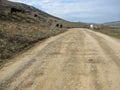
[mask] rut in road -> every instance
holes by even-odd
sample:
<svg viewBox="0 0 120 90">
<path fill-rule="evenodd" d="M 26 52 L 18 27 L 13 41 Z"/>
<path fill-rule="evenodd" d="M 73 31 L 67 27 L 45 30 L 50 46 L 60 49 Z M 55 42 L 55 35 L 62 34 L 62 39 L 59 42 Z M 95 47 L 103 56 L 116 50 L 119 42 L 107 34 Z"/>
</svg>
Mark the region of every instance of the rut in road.
<svg viewBox="0 0 120 90">
<path fill-rule="evenodd" d="M 7 63 L 0 71 L 0 90 L 120 90 L 120 47 L 120 41 L 103 34 L 86 29 L 82 28 L 74 28 L 76 29 L 71 29 L 64 33 L 60 35 L 51 38 L 47 40 L 41 44 L 39 44 L 34 47 L 21 55 L 17 57 L 11 62 Z"/>
</svg>

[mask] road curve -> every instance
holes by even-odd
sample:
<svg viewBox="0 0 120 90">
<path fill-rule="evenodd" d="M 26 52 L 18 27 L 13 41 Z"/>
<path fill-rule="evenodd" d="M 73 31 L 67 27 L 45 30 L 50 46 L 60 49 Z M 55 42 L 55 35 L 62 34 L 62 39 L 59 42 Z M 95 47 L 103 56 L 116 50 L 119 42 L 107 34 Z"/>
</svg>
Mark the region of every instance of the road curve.
<svg viewBox="0 0 120 90">
<path fill-rule="evenodd" d="M 120 90 L 120 40 L 115 39 L 109 36 L 90 30 L 82 28 L 74 28 L 76 29 L 71 29 L 64 33 L 54 37 L 48 38 L 45 42 L 38 44 L 34 47 L 21 55 L 20 55 L 10 62 L 4 65 L 4 66 L 0 71 L 0 90 Z"/>
</svg>

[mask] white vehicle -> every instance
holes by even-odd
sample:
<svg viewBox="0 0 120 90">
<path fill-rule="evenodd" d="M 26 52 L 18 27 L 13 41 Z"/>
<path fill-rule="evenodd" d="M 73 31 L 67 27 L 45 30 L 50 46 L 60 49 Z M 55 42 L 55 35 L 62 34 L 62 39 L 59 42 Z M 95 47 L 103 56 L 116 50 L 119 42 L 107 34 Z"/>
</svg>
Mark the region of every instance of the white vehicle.
<svg viewBox="0 0 120 90">
<path fill-rule="evenodd" d="M 94 28 L 93 24 L 90 24 L 90 29 L 94 29 Z"/>
</svg>

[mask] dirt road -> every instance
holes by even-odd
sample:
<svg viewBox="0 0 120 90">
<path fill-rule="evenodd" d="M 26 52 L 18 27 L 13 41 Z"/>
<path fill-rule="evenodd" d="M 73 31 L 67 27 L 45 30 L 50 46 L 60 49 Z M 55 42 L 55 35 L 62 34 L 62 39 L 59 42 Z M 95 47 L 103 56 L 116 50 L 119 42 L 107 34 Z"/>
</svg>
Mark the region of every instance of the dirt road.
<svg viewBox="0 0 120 90">
<path fill-rule="evenodd" d="M 68 31 L 60 35 L 51 38 L 42 43 L 37 45 L 28 51 L 24 53 L 5 65 L 0 71 L 0 90 L 120 90 L 120 41 L 118 40 L 103 34 L 86 29 L 81 29 L 77 28 L 75 29 L 71 29 Z"/>
</svg>

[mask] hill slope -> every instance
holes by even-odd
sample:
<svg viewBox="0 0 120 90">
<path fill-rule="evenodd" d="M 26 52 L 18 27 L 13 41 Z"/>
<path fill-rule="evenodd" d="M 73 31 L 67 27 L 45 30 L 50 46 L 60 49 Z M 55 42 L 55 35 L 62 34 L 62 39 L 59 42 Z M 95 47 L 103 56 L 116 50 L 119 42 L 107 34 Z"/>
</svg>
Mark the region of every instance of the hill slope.
<svg viewBox="0 0 120 90">
<path fill-rule="evenodd" d="M 120 27 L 120 21 L 115 21 L 117 22 L 112 22 L 105 23 L 103 24 L 111 26 L 116 27 Z"/>
<path fill-rule="evenodd" d="M 66 27 L 80 27 L 87 26 L 83 23 L 75 23 L 69 22 L 59 18 L 53 16 L 46 13 L 31 6 L 25 5 L 26 4 L 12 2 L 5 0 L 0 0 L 0 63 L 4 63 L 6 60 L 6 59 L 10 58 L 14 56 L 19 52 L 23 51 L 28 48 L 32 46 L 33 44 L 37 42 L 45 39 L 51 36 L 56 35 L 65 31 L 66 31 Z"/>
<path fill-rule="evenodd" d="M 1 0 L 0 3 L 0 18 L 4 20 L 10 20 L 15 22 L 16 21 L 28 23 L 39 23 L 41 25 L 48 27 L 52 25 L 54 25 L 58 23 L 64 24 L 64 26 L 68 27 L 72 26 L 70 27 L 76 27 L 85 26 L 85 23 L 75 23 L 66 21 L 57 17 L 55 17 L 44 12 L 34 7 L 27 5 L 26 5 L 22 3 L 11 2 L 6 0 Z"/>
</svg>

